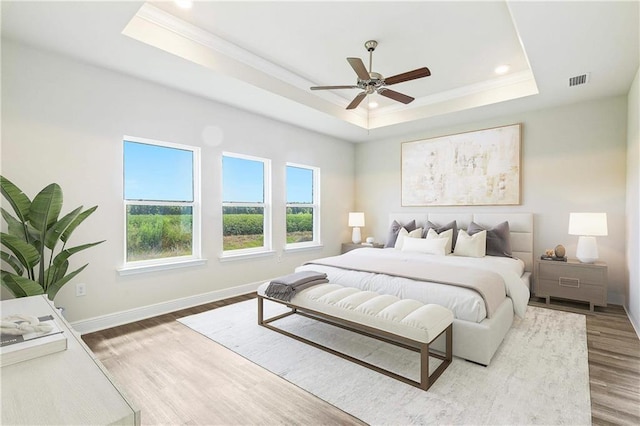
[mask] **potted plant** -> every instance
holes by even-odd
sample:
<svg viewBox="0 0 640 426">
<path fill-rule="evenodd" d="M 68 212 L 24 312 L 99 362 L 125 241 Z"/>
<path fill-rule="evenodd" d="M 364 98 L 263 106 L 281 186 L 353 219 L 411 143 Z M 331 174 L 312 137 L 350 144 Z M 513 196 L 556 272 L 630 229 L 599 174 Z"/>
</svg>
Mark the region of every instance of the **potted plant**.
<svg viewBox="0 0 640 426">
<path fill-rule="evenodd" d="M 0 257 L 3 262 L 1 273 L 1 283 L 16 297 L 23 297 L 47 293 L 49 299 L 53 300 L 60 288 L 81 272 L 88 264 L 68 273 L 69 257 L 76 253 L 104 242 L 100 241 L 67 248 L 67 244 L 72 233 L 83 221 L 97 209 L 97 205 L 83 211 L 82 205 L 60 218 L 63 201 L 63 194 L 59 184 L 52 183 L 39 192 L 32 201 L 15 184 L 0 175 L 0 185 L 2 196 L 9 202 L 15 215 L 0 207 L 2 216 L 7 224 L 7 232 L 1 232 L 1 244 Z"/>
</svg>

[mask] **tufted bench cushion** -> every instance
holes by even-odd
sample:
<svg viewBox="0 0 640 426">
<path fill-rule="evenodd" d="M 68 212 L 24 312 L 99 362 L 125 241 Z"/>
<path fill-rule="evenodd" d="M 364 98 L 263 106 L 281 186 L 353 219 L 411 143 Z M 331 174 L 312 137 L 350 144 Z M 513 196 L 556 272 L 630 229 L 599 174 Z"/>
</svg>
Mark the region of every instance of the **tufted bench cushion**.
<svg viewBox="0 0 640 426">
<path fill-rule="evenodd" d="M 400 299 L 396 297 L 339 285 L 334 283 L 316 285 L 297 292 L 290 301 L 286 302 L 266 297 L 265 292 L 269 282 L 258 287 L 258 324 L 302 341 L 423 389 L 427 390 L 452 361 L 452 324 L 454 317 L 452 311 L 439 305 L 426 304 L 410 299 Z M 388 342 L 411 348 L 420 352 L 421 362 L 420 382 L 414 381 L 347 355 L 327 348 L 317 343 L 277 328 L 269 323 L 295 313 L 323 319 L 354 331 L 376 336 Z M 284 304 L 291 308 L 291 312 L 268 319 L 263 319 L 263 303 L 265 299 Z M 429 349 L 429 344 L 443 333 L 446 334 L 446 353 L 442 355 L 432 353 Z M 429 356 L 433 356 L 443 361 L 433 374 L 429 375 Z"/>
</svg>

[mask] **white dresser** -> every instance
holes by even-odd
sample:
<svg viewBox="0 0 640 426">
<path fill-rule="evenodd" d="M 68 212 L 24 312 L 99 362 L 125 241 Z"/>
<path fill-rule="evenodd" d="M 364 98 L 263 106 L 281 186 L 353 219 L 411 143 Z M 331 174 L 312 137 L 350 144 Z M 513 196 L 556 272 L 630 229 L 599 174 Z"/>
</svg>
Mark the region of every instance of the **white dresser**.
<svg viewBox="0 0 640 426">
<path fill-rule="evenodd" d="M 7 366 L 1 367 L 1 378 L 2 400 L 1 424 L 46 425 L 140 425 L 140 412 L 123 394 L 104 367 L 48 300 L 46 295 L 2 301 L 0 315 L 4 317 L 14 314 L 23 314 L 37 316 L 53 315 L 67 337 L 67 350 L 61 351 Z"/>
</svg>

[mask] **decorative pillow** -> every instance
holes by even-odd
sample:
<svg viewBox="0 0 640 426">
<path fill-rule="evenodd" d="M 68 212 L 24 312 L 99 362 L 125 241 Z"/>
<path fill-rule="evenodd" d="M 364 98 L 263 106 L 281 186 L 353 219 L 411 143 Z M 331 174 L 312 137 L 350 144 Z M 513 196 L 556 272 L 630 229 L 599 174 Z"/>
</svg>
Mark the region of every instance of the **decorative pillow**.
<svg viewBox="0 0 640 426">
<path fill-rule="evenodd" d="M 399 231 L 394 248 L 400 250 L 401 250 L 405 240 L 408 238 L 421 238 L 422 232 L 422 228 L 418 228 L 410 232 L 403 228 Z"/>
<path fill-rule="evenodd" d="M 508 222 L 506 221 L 497 225 L 491 229 L 487 229 L 473 222 L 472 221 L 467 230 L 469 235 L 473 235 L 483 230 L 487 230 L 486 243 L 486 255 L 493 256 L 508 257 L 512 257 L 512 253 L 510 241 L 510 230 Z"/>
<path fill-rule="evenodd" d="M 405 225 L 399 224 L 395 219 L 390 227 L 386 243 L 384 248 L 394 247 L 396 242 L 399 231 L 404 227 L 408 231 L 410 232 L 416 229 L 416 225 L 415 220 L 413 220 Z"/>
<path fill-rule="evenodd" d="M 452 251 L 452 243 L 453 229 L 446 230 L 439 233 L 432 228 L 427 231 L 426 239 L 429 240 L 438 239 L 442 239 L 446 241 L 445 251 L 446 250 L 445 254 L 450 254 Z"/>
<path fill-rule="evenodd" d="M 486 238 L 487 234 L 486 230 L 481 231 L 471 236 L 464 230 L 459 230 L 456 246 L 454 250 L 454 255 L 458 256 L 475 257 L 484 257 L 486 252 Z"/>
<path fill-rule="evenodd" d="M 448 240 L 444 238 L 426 239 L 420 238 L 404 238 L 401 251 L 415 252 L 443 256 L 446 254 L 446 247 Z"/>
<path fill-rule="evenodd" d="M 426 222 L 425 230 L 427 233 L 429 229 L 434 229 L 439 235 L 444 231 L 451 229 L 452 231 L 452 242 L 450 248 L 451 248 L 450 253 L 455 247 L 456 241 L 458 233 L 457 223 L 455 220 L 443 226 L 436 225 L 429 221 Z M 424 236 L 426 239 L 426 232 Z"/>
</svg>

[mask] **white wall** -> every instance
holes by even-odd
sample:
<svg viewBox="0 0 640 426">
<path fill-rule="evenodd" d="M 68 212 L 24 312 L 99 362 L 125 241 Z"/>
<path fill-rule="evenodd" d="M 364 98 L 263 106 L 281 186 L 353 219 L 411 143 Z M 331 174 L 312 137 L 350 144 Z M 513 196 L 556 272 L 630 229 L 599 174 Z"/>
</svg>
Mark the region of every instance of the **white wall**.
<svg viewBox="0 0 640 426">
<path fill-rule="evenodd" d="M 402 140 L 408 141 L 517 123 L 523 123 L 522 148 L 522 173 L 521 206 L 401 208 L 400 140 L 358 144 L 356 151 L 356 208 L 365 212 L 367 224 L 362 236 L 373 236 L 380 242 L 386 238 L 389 212 L 433 211 L 530 212 L 534 214 L 534 249 L 536 254 L 563 243 L 570 257 L 574 257 L 578 237 L 567 234 L 569 213 L 573 211 L 606 212 L 608 216 L 609 236 L 597 238 L 601 259 L 609 265 L 609 302 L 623 304 L 627 271 L 625 252 L 625 209 L 627 101 L 625 95 L 545 110 L 530 112 L 445 128 L 426 129 L 420 134 L 413 135 Z"/>
<path fill-rule="evenodd" d="M 628 96 L 628 120 L 627 143 L 627 248 L 628 275 L 629 277 L 626 303 L 625 307 L 638 335 L 640 336 L 640 276 L 639 272 L 640 256 L 639 240 L 640 236 L 640 203 L 639 199 L 640 191 L 640 151 L 639 147 L 640 143 L 640 68 L 636 75 Z"/>
<path fill-rule="evenodd" d="M 354 146 L 350 143 L 321 135 L 134 78 L 12 43 L 2 41 L 2 173 L 32 197 L 50 182 L 59 182 L 65 194 L 64 213 L 82 204 L 86 207 L 98 204 L 99 208 L 76 232 L 73 238 L 77 244 L 104 239 L 106 243 L 71 257 L 72 267 L 89 262 L 88 268 L 57 294 L 56 305 L 65 307 L 69 321 L 77 321 L 258 282 L 290 272 L 305 260 L 338 254 L 341 242 L 348 240 L 347 214 L 354 206 Z M 115 271 L 123 265 L 124 230 L 122 190 L 122 135 L 128 135 L 202 147 L 202 252 L 209 262 L 204 266 L 122 277 Z M 282 256 L 230 262 L 219 262 L 222 244 L 220 167 L 222 150 L 272 159 L 274 247 Z M 285 193 L 285 162 L 321 167 L 323 249 L 283 254 L 285 221 Z M 219 145 L 203 143 L 202 132 L 209 125 L 222 131 L 222 141 Z M 74 283 L 87 282 L 87 297 L 75 297 Z"/>
</svg>

